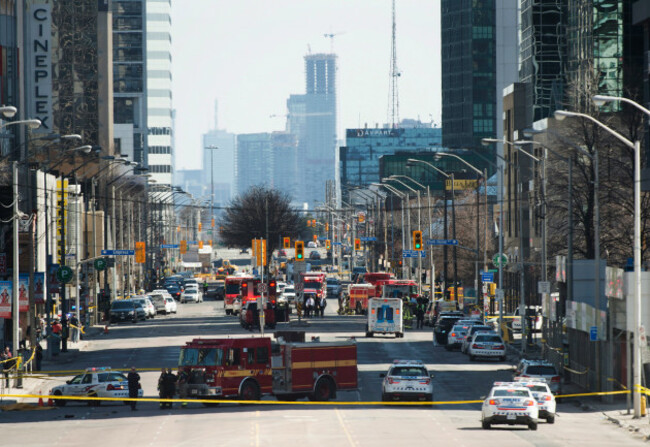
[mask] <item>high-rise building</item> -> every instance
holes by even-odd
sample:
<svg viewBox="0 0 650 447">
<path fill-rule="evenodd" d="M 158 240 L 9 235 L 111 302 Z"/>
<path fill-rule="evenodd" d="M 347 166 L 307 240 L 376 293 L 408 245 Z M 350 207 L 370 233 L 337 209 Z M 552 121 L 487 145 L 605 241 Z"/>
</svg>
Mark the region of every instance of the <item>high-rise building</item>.
<svg viewBox="0 0 650 447">
<path fill-rule="evenodd" d="M 410 120 L 404 120 L 399 128 L 379 128 L 347 129 L 345 145 L 339 148 L 339 183 L 341 187 L 343 200 L 347 197 L 347 187 L 367 186 L 374 182 L 380 182 L 380 157 L 387 155 L 392 155 L 399 151 L 415 153 L 429 149 L 442 150 L 442 129 Z M 406 127 L 410 122 L 411 126 Z"/>
<path fill-rule="evenodd" d="M 173 173 L 173 128 L 171 84 L 171 0 L 112 0 L 113 20 L 113 75 L 115 139 L 116 151 L 146 166 L 157 184 L 171 185 Z"/>
<path fill-rule="evenodd" d="M 443 146 L 457 148 L 480 148 L 482 138 L 502 138 L 501 126 L 496 124 L 502 113 L 502 92 L 504 88 L 517 80 L 517 14 L 518 0 L 505 0 L 496 2 L 492 0 L 476 0 L 468 3 L 455 0 L 441 0 L 441 21 L 442 87 L 442 114 Z"/>
<path fill-rule="evenodd" d="M 145 165 L 146 161 L 145 145 L 147 132 L 147 113 L 145 87 L 146 83 L 145 10 L 145 0 L 114 0 L 112 3 L 113 19 L 113 73 L 114 115 L 114 136 L 117 153 L 127 155 L 129 159 Z"/>
<path fill-rule="evenodd" d="M 214 128 L 203 135 L 203 167 L 201 176 L 205 190 L 202 195 L 212 195 L 212 188 L 214 188 L 214 205 L 225 205 L 232 198 L 235 187 L 235 151 L 236 135 L 219 128 L 217 116 L 218 108 L 215 100 L 215 117 Z"/>
<path fill-rule="evenodd" d="M 305 57 L 306 93 L 302 95 L 292 95 L 287 103 L 289 112 L 287 130 L 298 137 L 299 163 L 299 176 L 303 179 L 298 190 L 299 194 L 296 198 L 298 202 L 308 203 L 312 207 L 325 199 L 325 185 L 328 180 L 334 180 L 335 175 L 336 133 L 336 54 L 310 54 Z"/>
<path fill-rule="evenodd" d="M 173 132 L 172 109 L 171 72 L 171 0 L 146 0 L 146 31 L 145 35 L 146 45 L 146 77 L 147 125 L 146 156 L 147 166 L 152 177 L 158 184 L 171 185 L 173 180 L 173 155 L 172 138 Z"/>
<path fill-rule="evenodd" d="M 270 133 L 256 133 L 254 134 L 243 134 L 237 135 L 237 145 L 235 153 L 235 169 L 236 189 L 235 194 L 239 195 L 245 194 L 250 187 L 260 185 L 271 186 L 272 178 L 273 154 L 272 137 Z"/>
</svg>

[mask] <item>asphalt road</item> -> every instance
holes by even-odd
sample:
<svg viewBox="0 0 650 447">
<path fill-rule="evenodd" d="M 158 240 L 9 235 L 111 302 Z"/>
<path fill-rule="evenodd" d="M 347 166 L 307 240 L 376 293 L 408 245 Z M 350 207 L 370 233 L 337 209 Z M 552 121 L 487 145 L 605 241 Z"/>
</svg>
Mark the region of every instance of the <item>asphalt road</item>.
<svg viewBox="0 0 650 447">
<path fill-rule="evenodd" d="M 480 429 L 480 404 L 442 405 L 426 407 L 347 406 L 250 405 L 225 404 L 207 409 L 199 404 L 191 404 L 185 409 L 159 410 L 157 403 L 139 403 L 137 413 L 122 404 L 104 404 L 96 408 L 77 403 L 46 411 L 0 412 L 0 437 L 2 446 L 105 446 L 120 445 L 143 446 L 278 446 L 292 443 L 304 446 L 421 446 L 439 445 L 468 446 L 623 446 L 642 445 L 641 441 L 596 414 L 583 410 L 570 401 L 560 404 L 555 425 L 540 423 L 537 431 L 529 431 L 523 427 L 498 427 L 488 431 Z M 365 339 L 363 317 L 335 315 L 335 302 L 327 308 L 325 318 L 308 319 L 305 327 L 308 337 L 319 336 L 322 341 L 347 339 L 352 335 L 358 341 L 359 391 L 338 393 L 337 401 L 367 402 L 380 400 L 381 373 L 386 371 L 393 359 L 421 359 L 434 374 L 434 401 L 476 400 L 488 392 L 493 381 L 510 379 L 513 357 L 507 362 L 470 362 L 465 355 L 433 346 L 431 329 L 407 332 L 403 339 L 377 337 Z M 66 370 L 97 366 L 155 368 L 176 366 L 180 346 L 193 337 L 246 336 L 235 317 L 225 317 L 221 302 L 207 301 L 200 304 L 180 304 L 178 314 L 138 323 L 112 326 L 109 333 L 88 342 L 87 349 L 66 365 Z M 141 373 L 145 397 L 155 397 L 158 371 Z M 50 381 L 50 386 L 61 383 L 63 378 Z M 278 330 L 286 329 L 280 324 Z"/>
</svg>

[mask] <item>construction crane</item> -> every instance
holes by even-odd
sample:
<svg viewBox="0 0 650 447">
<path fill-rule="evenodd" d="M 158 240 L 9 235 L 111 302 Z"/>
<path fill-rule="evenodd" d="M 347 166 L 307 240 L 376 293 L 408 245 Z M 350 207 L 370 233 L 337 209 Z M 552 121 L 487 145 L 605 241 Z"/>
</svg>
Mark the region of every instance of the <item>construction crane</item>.
<svg viewBox="0 0 650 447">
<path fill-rule="evenodd" d="M 323 37 L 331 39 L 330 40 L 330 53 L 334 53 L 333 47 L 334 37 L 344 34 L 346 33 L 344 32 L 338 32 L 336 33 L 327 33 L 323 34 Z"/>
<path fill-rule="evenodd" d="M 399 125 L 399 103 L 398 80 L 401 74 L 397 67 L 396 40 L 396 17 L 395 0 L 392 0 L 392 33 L 391 56 L 391 62 L 389 78 L 389 122 L 391 122 L 391 127 L 396 129 Z"/>
</svg>

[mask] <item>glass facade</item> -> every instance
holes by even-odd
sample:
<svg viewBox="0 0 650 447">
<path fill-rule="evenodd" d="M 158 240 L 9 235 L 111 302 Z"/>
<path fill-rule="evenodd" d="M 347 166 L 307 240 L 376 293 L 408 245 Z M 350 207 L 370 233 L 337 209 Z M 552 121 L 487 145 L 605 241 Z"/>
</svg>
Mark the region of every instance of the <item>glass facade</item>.
<svg viewBox="0 0 650 447">
<path fill-rule="evenodd" d="M 346 146 L 339 148 L 339 165 L 340 181 L 345 199 L 345 187 L 367 186 L 374 182 L 380 182 L 380 157 L 388 155 L 392 155 L 400 151 L 414 153 L 430 148 L 442 148 L 442 132 L 441 128 L 421 127 L 412 128 L 382 129 L 346 129 Z"/>
<path fill-rule="evenodd" d="M 455 0 L 441 0 L 441 48 L 442 64 L 445 68 L 442 72 L 442 116 L 443 144 L 447 147 L 479 147 L 482 138 L 496 136 L 496 57 L 495 6 L 494 1 L 484 0 L 461 1 Z"/>
</svg>

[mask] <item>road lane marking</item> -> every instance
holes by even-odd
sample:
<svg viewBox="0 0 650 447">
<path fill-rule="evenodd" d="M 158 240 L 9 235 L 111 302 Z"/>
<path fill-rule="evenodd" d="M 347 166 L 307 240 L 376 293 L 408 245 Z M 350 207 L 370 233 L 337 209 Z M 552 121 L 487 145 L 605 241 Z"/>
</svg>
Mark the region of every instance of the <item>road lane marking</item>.
<svg viewBox="0 0 650 447">
<path fill-rule="evenodd" d="M 355 445 L 351 435 L 344 422 L 341 414 L 338 408 L 335 408 L 335 412 L 339 421 L 340 424 L 346 436 L 351 447 L 354 447 Z"/>
</svg>

